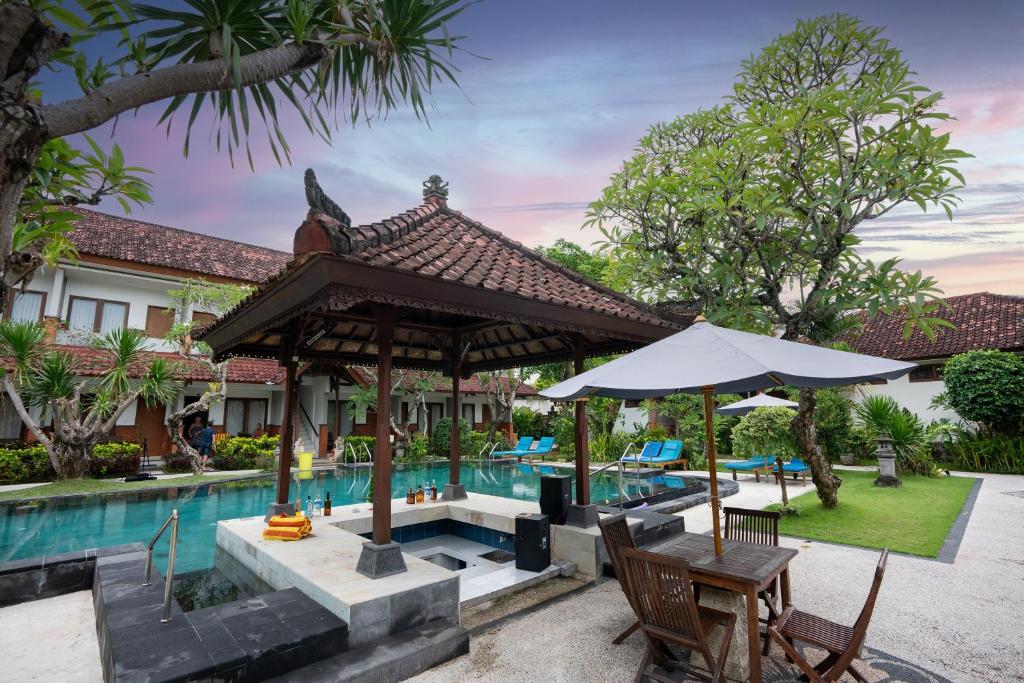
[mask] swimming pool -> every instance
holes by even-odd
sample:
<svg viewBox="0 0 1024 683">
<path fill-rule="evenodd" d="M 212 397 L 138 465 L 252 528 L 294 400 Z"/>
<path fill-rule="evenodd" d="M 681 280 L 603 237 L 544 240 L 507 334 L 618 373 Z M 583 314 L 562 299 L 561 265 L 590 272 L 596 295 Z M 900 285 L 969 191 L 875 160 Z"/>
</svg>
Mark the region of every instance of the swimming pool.
<svg viewBox="0 0 1024 683">
<path fill-rule="evenodd" d="M 180 531 L 176 571 L 198 570 L 214 566 L 216 521 L 263 514 L 275 496 L 274 476 L 212 484 L 190 489 L 159 489 L 121 494 L 41 501 L 38 505 L 0 504 L 0 562 L 98 547 L 148 541 L 173 508 L 179 508 Z M 509 464 L 461 464 L 460 479 L 469 491 L 525 500 L 539 500 L 540 474 Z M 314 471 L 312 480 L 292 481 L 289 500 L 329 492 L 335 507 L 365 501 L 369 480 L 368 468 Z M 449 477 L 448 464 L 399 468 L 392 473 L 393 497 L 404 496 L 408 488 L 435 481 L 440 490 Z M 591 499 L 597 503 L 618 502 L 616 473 L 602 472 L 591 478 Z M 663 478 L 642 479 L 626 476 L 622 488 L 630 498 L 662 492 L 667 488 Z M 163 539 L 154 552 L 160 566 L 165 567 L 167 545 Z"/>
</svg>

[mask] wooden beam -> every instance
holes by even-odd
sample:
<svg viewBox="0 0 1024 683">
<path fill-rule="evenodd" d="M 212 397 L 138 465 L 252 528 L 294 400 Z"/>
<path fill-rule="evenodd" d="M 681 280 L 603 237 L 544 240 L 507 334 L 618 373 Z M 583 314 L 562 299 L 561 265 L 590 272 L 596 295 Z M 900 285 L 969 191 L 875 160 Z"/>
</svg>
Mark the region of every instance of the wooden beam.
<svg viewBox="0 0 1024 683">
<path fill-rule="evenodd" d="M 382 307 L 377 311 L 377 365 L 378 369 L 376 422 L 373 473 L 373 542 L 377 545 L 385 545 L 391 542 L 391 466 L 392 454 L 390 440 L 390 411 L 392 358 L 391 357 L 395 318 L 395 309 Z"/>
<path fill-rule="evenodd" d="M 585 400 L 578 400 L 574 403 L 575 415 L 574 448 L 575 452 L 576 484 L 576 504 L 583 506 L 590 504 L 590 481 L 587 420 Z M 574 374 L 578 375 L 584 372 L 584 364 L 586 348 L 584 338 L 578 334 L 573 341 L 573 354 Z"/>
<path fill-rule="evenodd" d="M 460 392 L 460 378 L 462 366 L 461 341 L 461 335 L 457 332 L 452 334 L 450 358 L 452 378 L 452 413 L 450 441 L 450 469 L 449 484 L 456 485 L 460 484 L 460 423 L 461 415 Z"/>
</svg>

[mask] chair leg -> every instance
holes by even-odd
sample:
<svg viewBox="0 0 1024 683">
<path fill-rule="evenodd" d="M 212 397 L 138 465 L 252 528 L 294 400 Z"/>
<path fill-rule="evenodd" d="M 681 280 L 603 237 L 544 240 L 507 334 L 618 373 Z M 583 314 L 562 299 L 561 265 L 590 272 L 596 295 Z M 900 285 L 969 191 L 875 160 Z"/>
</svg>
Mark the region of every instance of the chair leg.
<svg viewBox="0 0 1024 683">
<path fill-rule="evenodd" d="M 781 646 L 789 660 L 797 665 L 811 683 L 823 683 L 822 677 L 796 650 L 794 646 L 789 640 L 785 638 L 773 627 L 768 630 L 770 637 L 774 640 Z"/>
<path fill-rule="evenodd" d="M 731 613 L 724 627 L 725 628 L 719 650 L 719 655 L 714 668 L 711 679 L 712 683 L 726 683 L 726 679 L 724 675 L 724 668 L 733 635 L 735 628 L 736 615 Z"/>
<path fill-rule="evenodd" d="M 859 671 L 858 672 L 851 663 L 847 668 L 847 672 L 859 683 L 868 683 L 868 682 Z"/>
<path fill-rule="evenodd" d="M 620 644 L 637 630 L 638 630 L 640 626 L 640 622 L 636 621 L 628 628 L 612 641 L 614 644 L 619 645 Z"/>
<path fill-rule="evenodd" d="M 645 650 L 645 654 L 641 661 L 636 675 L 634 679 L 634 683 L 642 683 L 647 669 L 651 662 L 652 658 L 652 651 L 649 645 Z"/>
</svg>

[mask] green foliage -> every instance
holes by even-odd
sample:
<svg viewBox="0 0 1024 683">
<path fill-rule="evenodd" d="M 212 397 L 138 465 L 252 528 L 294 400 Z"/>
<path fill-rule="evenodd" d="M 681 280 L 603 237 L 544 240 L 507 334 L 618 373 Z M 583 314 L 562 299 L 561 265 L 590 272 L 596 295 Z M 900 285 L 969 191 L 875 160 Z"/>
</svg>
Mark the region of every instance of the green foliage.
<svg viewBox="0 0 1024 683">
<path fill-rule="evenodd" d="M 222 439 L 216 443 L 213 459 L 213 466 L 219 470 L 273 469 L 274 452 L 279 443 L 279 436 L 269 436 L 255 437 L 229 437 Z M 271 464 L 269 468 L 264 467 L 268 464 L 268 456 Z"/>
<path fill-rule="evenodd" d="M 549 435 L 548 421 L 547 416 L 524 406 L 514 407 L 512 413 L 512 421 L 515 432 L 520 436 L 531 436 L 538 438 Z"/>
<path fill-rule="evenodd" d="M 354 449 L 356 458 L 355 462 L 369 462 L 374 451 L 376 440 L 374 436 L 366 436 L 350 435 L 345 438 L 345 459 L 351 463 L 352 451 Z M 366 454 L 368 449 L 370 455 Z M 350 444 L 352 448 L 349 448 Z"/>
<path fill-rule="evenodd" d="M 55 473 L 51 464 L 45 448 L 39 445 L 20 444 L 13 448 L 0 448 L 0 484 L 14 484 L 44 481 L 49 481 L 55 478 Z"/>
<path fill-rule="evenodd" d="M 167 310 L 167 314 L 174 321 L 164 340 L 181 345 L 196 325 L 195 321 L 185 321 L 180 319 L 185 311 L 192 309 L 210 313 L 220 316 L 233 308 L 247 297 L 254 291 L 252 287 L 232 284 L 211 282 L 202 278 L 182 280 L 178 287 L 167 290 L 171 303 Z M 209 351 L 201 341 L 198 345 L 204 353 Z"/>
<path fill-rule="evenodd" d="M 559 408 L 555 418 L 549 424 L 558 449 L 559 456 L 564 459 L 569 459 L 575 455 L 575 422 L 572 404 L 563 404 Z"/>
<path fill-rule="evenodd" d="M 427 460 L 430 455 L 430 443 L 429 439 L 426 435 L 419 433 L 415 433 L 411 437 L 407 451 L 406 460 L 417 462 Z"/>
<path fill-rule="evenodd" d="M 896 455 L 896 464 L 901 471 L 929 475 L 934 473 L 934 467 L 924 423 L 914 414 L 900 408 L 899 404 L 891 396 L 877 394 L 867 397 L 855 407 L 856 414 L 867 429 L 871 441 L 876 443 L 880 435 L 887 434 L 891 437 Z"/>
<path fill-rule="evenodd" d="M 702 397 L 694 394 L 675 394 L 663 398 L 656 403 L 658 412 L 672 419 L 675 423 L 676 438 L 681 439 L 692 468 L 698 469 L 706 466 L 704 451 L 706 443 L 704 414 Z M 714 432 L 716 436 L 716 452 L 725 455 L 735 450 L 734 437 L 736 418 L 713 413 Z M 721 394 L 716 397 L 718 404 L 723 405 L 740 400 L 740 396 L 733 394 Z M 720 442 L 720 437 L 727 437 L 724 442 Z"/>
<path fill-rule="evenodd" d="M 1019 433 L 1024 425 L 1024 358 L 1013 353 L 994 350 L 977 350 L 955 356 L 946 363 L 943 375 L 947 402 L 963 419 L 979 423 L 992 432 L 1011 436 Z"/>
<path fill-rule="evenodd" d="M 956 439 L 950 442 L 948 448 L 950 469 L 969 471 L 1024 475 L 1024 436 L 1009 436 L 1002 434 L 988 435 L 975 431 L 965 430 L 960 433 Z"/>
<path fill-rule="evenodd" d="M 550 247 L 540 246 L 535 250 L 544 256 L 597 283 L 607 284 L 612 270 L 611 260 L 605 255 L 588 251 L 583 247 L 573 242 L 560 238 Z"/>
<path fill-rule="evenodd" d="M 826 457 L 836 462 L 843 454 L 850 452 L 853 424 L 852 416 L 853 402 L 845 397 L 837 390 L 821 389 L 816 392 L 816 401 L 814 417 L 816 431 L 819 442 L 823 447 Z"/>
<path fill-rule="evenodd" d="M 653 126 L 590 209 L 588 224 L 600 229 L 602 249 L 625 271 L 633 274 L 631 290 L 651 299 L 695 301 L 710 321 L 760 332 L 782 327 L 783 339 L 823 339 L 847 313 L 864 310 L 871 316 L 903 307 L 908 315 L 908 336 L 915 326 L 928 336 L 947 323 L 934 314 L 943 303 L 934 279 L 900 270 L 898 258 L 876 263 L 858 253 L 857 226 L 906 204 L 941 208 L 951 216 L 964 180 L 955 166 L 968 154 L 950 146 L 950 134 L 938 134 L 930 124 L 950 119 L 938 106 L 943 96 L 911 81 L 913 74 L 900 52 L 881 36 L 881 30 L 846 15 L 833 15 L 802 22 L 742 64 L 730 97 L 722 105 Z"/>
<path fill-rule="evenodd" d="M 738 457 L 749 457 L 757 455 L 766 455 L 788 459 L 793 457 L 797 452 L 795 438 L 792 428 L 792 421 L 796 414 L 792 409 L 781 407 L 760 407 L 743 416 L 732 430 L 733 454 Z"/>
<path fill-rule="evenodd" d="M 430 440 L 430 451 L 433 456 L 439 458 L 448 458 L 450 454 L 451 430 L 452 420 L 450 416 L 441 419 L 434 425 Z M 460 456 L 466 456 L 471 454 L 472 440 L 471 434 L 472 428 L 467 420 L 460 418 L 459 423 L 459 446 Z"/>
<path fill-rule="evenodd" d="M 141 445 L 133 442 L 107 442 L 93 445 L 89 467 L 89 474 L 95 478 L 110 477 L 121 477 L 138 471 L 140 463 Z"/>
<path fill-rule="evenodd" d="M 192 463 L 191 459 L 187 454 L 180 452 L 164 455 L 164 465 L 163 469 L 165 473 L 183 473 L 192 471 Z"/>
</svg>

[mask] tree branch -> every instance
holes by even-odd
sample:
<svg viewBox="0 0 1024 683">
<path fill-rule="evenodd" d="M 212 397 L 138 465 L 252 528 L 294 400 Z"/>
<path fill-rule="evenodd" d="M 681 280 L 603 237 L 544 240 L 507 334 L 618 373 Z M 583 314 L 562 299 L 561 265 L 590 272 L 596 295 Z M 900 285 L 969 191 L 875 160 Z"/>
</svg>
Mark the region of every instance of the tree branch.
<svg viewBox="0 0 1024 683">
<path fill-rule="evenodd" d="M 50 440 L 27 411 L 10 377 L 10 373 L 5 373 L 3 377 L 3 383 L 4 389 L 16 411 L 35 438 L 49 451 L 51 444 Z"/>
</svg>

